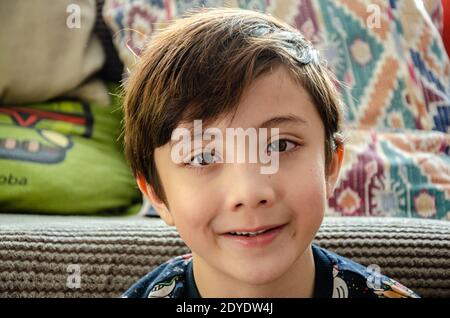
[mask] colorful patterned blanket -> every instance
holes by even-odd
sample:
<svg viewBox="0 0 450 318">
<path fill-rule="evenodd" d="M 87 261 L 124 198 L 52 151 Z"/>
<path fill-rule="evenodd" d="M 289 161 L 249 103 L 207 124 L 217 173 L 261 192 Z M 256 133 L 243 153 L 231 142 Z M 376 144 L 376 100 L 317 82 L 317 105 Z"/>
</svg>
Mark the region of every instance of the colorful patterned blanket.
<svg viewBox="0 0 450 318">
<path fill-rule="evenodd" d="M 129 67 L 133 64 L 144 43 L 160 26 L 191 8 L 201 6 L 229 6 L 262 11 L 277 17 L 295 26 L 319 49 L 341 84 L 339 88 L 346 106 L 347 144 L 341 179 L 330 202 L 329 214 L 359 216 L 370 215 L 423 217 L 427 218 L 450 219 L 450 160 L 449 155 L 450 97 L 450 62 L 442 40 L 442 6 L 440 0 L 415 1 L 397 0 L 166 0 L 106 0 L 103 12 L 105 20 L 113 32 L 115 43 L 124 64 Z"/>
</svg>

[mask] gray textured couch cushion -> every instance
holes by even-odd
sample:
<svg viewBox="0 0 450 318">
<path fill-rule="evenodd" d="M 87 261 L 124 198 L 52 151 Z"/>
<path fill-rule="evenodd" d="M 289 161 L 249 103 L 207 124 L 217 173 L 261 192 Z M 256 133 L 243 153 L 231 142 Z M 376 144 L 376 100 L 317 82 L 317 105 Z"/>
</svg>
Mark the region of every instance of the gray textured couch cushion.
<svg viewBox="0 0 450 318">
<path fill-rule="evenodd" d="M 139 278 L 164 261 L 174 256 L 189 252 L 174 229 L 166 226 L 158 219 L 132 217 L 122 218 L 68 217 L 10 215 L 0 214 L 0 297 L 117 297 Z M 399 281 L 425 297 L 450 297 L 450 222 L 415 219 L 373 218 L 326 218 L 317 236 L 316 243 L 349 258 L 366 265 L 375 264 L 381 267 L 381 272 Z M 74 276 L 76 268 L 80 270 L 79 281 Z"/>
</svg>

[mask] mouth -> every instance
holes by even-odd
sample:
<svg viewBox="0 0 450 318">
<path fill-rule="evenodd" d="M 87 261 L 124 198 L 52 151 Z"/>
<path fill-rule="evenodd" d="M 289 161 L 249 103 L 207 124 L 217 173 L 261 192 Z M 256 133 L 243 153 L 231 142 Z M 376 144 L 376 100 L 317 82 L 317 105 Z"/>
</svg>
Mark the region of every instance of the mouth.
<svg viewBox="0 0 450 318">
<path fill-rule="evenodd" d="M 252 229 L 243 229 L 235 230 L 222 234 L 223 237 L 235 243 L 248 247 L 258 247 L 268 245 L 277 238 L 284 228 L 285 228 L 286 224 L 267 226 Z"/>
</svg>

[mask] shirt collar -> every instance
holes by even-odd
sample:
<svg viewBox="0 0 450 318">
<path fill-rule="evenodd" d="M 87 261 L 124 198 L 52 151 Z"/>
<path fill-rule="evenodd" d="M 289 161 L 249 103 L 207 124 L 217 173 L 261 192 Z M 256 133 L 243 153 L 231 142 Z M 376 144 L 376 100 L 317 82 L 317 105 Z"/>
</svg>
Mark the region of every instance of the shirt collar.
<svg viewBox="0 0 450 318">
<path fill-rule="evenodd" d="M 313 254 L 315 266 L 315 274 L 314 293 L 313 298 L 332 298 L 333 281 L 332 264 L 330 260 L 321 249 L 321 248 L 313 244 L 312 247 Z"/>
<path fill-rule="evenodd" d="M 193 263 L 192 258 L 188 265 L 186 273 L 186 292 L 185 294 L 186 298 L 201 298 L 200 294 L 198 290 L 194 279 L 193 268 Z"/>
</svg>

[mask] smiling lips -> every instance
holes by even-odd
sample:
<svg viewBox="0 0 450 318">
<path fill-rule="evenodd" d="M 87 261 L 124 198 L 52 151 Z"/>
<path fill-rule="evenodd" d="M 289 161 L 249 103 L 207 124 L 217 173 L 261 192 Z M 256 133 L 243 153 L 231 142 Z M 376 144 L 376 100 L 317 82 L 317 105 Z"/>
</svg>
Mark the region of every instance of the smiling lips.
<svg viewBox="0 0 450 318">
<path fill-rule="evenodd" d="M 286 224 L 278 225 L 267 226 L 251 229 L 243 229 L 235 230 L 222 234 L 223 237 L 230 240 L 230 241 L 246 247 L 260 247 L 265 246 L 271 243 L 281 232 L 284 228 Z"/>
</svg>

